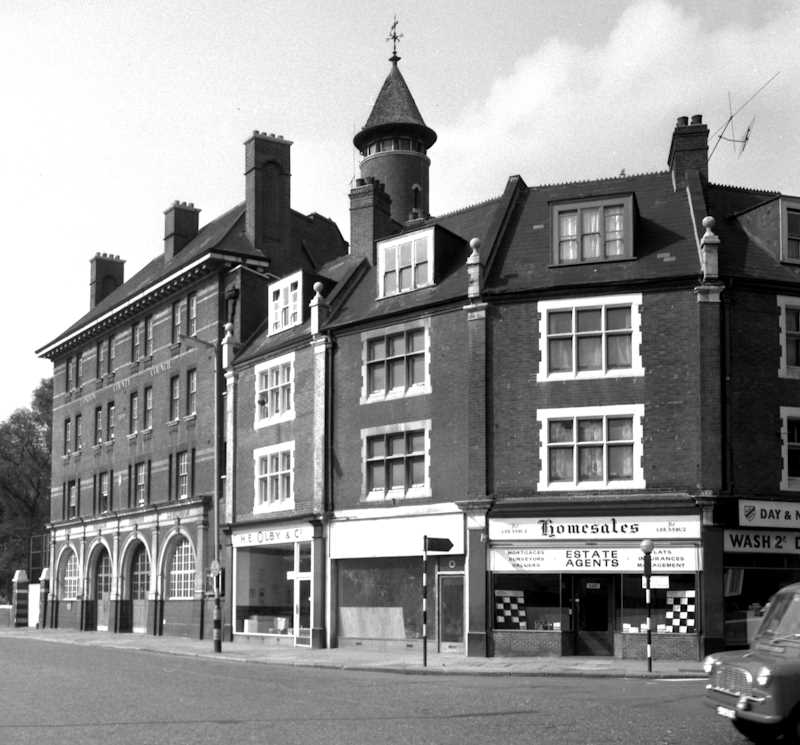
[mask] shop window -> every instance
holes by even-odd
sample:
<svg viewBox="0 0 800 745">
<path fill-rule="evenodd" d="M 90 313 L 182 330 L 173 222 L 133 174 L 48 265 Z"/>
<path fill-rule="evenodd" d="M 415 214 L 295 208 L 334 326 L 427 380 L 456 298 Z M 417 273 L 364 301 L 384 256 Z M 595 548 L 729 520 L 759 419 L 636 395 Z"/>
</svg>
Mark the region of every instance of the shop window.
<svg viewBox="0 0 800 745">
<path fill-rule="evenodd" d="M 191 545 L 187 538 L 179 538 L 175 546 L 170 560 L 168 572 L 168 599 L 189 599 L 194 597 L 195 569 L 195 556 Z"/>
<path fill-rule="evenodd" d="M 294 508 L 293 474 L 294 466 L 294 442 L 290 441 L 260 448 L 254 451 L 255 484 L 255 492 L 254 511 L 259 512 L 290 509 Z"/>
<path fill-rule="evenodd" d="M 537 309 L 539 314 L 540 364 L 537 379 L 541 382 L 546 381 L 639 376 L 644 374 L 640 353 L 641 337 L 641 294 L 577 299 L 570 299 L 538 302 Z"/>
<path fill-rule="evenodd" d="M 420 609 L 422 604 L 421 573 L 421 563 L 418 558 L 372 558 L 353 560 L 339 560 L 338 565 L 338 631 L 341 638 L 375 638 L 377 634 L 381 639 L 421 639 L 421 618 Z"/>
<path fill-rule="evenodd" d="M 561 607 L 560 578 L 559 574 L 528 575 L 514 574 L 494 574 L 493 613 L 493 627 L 497 630 L 549 630 L 554 631 L 569 630 L 568 610 Z"/>
<path fill-rule="evenodd" d="M 364 494 L 367 500 L 399 499 L 429 497 L 431 493 L 429 474 L 429 443 L 430 421 L 419 421 L 362 430 Z"/>
<path fill-rule="evenodd" d="M 377 250 L 378 268 L 378 297 L 386 297 L 410 291 L 433 284 L 433 247 L 434 237 L 433 228 L 378 242 Z"/>
<path fill-rule="evenodd" d="M 553 254 L 553 263 L 557 265 L 606 261 L 633 257 L 633 205 L 631 196 L 626 197 L 575 203 L 552 205 L 551 210 Z"/>
<path fill-rule="evenodd" d="M 302 273 L 298 272 L 269 285 L 270 309 L 270 315 L 269 334 L 274 334 L 296 325 L 302 323 L 302 311 L 301 307 L 302 289 Z"/>
<path fill-rule="evenodd" d="M 80 581 L 78 560 L 76 555 L 73 551 L 68 550 L 67 554 L 62 558 L 60 580 L 59 584 L 60 588 L 59 600 L 77 600 Z"/>
<path fill-rule="evenodd" d="M 295 417 L 294 400 L 294 352 L 256 365 L 254 372 L 256 385 L 255 396 L 255 421 L 254 425 L 256 429 L 277 423 L 291 420 Z"/>
<path fill-rule="evenodd" d="M 639 488 L 646 487 L 642 466 L 642 420 L 644 413 L 644 405 L 619 405 L 603 407 L 582 407 L 571 409 L 541 409 L 536 412 L 540 426 L 540 471 L 539 490 Z"/>
<path fill-rule="evenodd" d="M 294 633 L 293 624 L 295 553 L 295 543 L 237 551 L 236 592 L 236 631 L 245 633 L 290 635 Z"/>
<path fill-rule="evenodd" d="M 780 407 L 781 428 L 782 464 L 780 489 L 791 491 L 800 490 L 800 408 L 794 407 Z"/>
<path fill-rule="evenodd" d="M 651 589 L 651 630 L 657 633 L 696 633 L 698 629 L 698 598 L 694 574 L 672 574 L 667 576 L 667 588 Z M 641 575 L 627 575 L 622 575 L 622 596 L 619 631 L 626 633 L 638 633 L 646 630 L 647 612 L 646 596 Z"/>
<path fill-rule="evenodd" d="M 778 375 L 784 378 L 800 378 L 800 297 L 779 296 L 777 299 L 780 322 L 779 328 L 780 358 Z"/>
<path fill-rule="evenodd" d="M 429 322 L 425 321 L 422 325 L 417 323 L 391 327 L 378 333 L 362 334 L 362 390 L 361 403 L 431 393 L 429 368 L 430 346 Z"/>
</svg>

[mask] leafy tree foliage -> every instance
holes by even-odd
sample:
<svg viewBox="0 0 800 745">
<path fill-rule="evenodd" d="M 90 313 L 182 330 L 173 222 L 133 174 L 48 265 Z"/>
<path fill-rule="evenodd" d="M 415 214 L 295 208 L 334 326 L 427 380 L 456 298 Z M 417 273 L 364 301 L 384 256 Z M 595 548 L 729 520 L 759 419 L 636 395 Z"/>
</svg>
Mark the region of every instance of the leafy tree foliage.
<svg viewBox="0 0 800 745">
<path fill-rule="evenodd" d="M 52 439 L 52 379 L 43 379 L 33 393 L 31 407 L 18 409 L 0 424 L 0 602 L 3 595 L 10 599 L 11 580 L 16 569 L 28 569 L 28 559 L 31 537 L 43 533 L 50 514 L 51 443 Z M 34 582 L 39 577 L 30 577 Z"/>
</svg>

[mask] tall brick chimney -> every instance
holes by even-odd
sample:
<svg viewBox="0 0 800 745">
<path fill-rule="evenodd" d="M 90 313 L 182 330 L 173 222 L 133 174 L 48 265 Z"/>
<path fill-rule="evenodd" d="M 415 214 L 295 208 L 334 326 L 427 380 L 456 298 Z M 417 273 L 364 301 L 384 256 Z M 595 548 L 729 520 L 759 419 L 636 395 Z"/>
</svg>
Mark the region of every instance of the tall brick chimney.
<svg viewBox="0 0 800 745">
<path fill-rule="evenodd" d="M 124 261 L 119 256 L 98 252 L 90 261 L 90 309 L 92 309 L 106 297 L 124 282 Z"/>
<path fill-rule="evenodd" d="M 676 189 L 686 184 L 686 171 L 697 171 L 704 181 L 708 181 L 708 127 L 702 121 L 702 115 L 693 115 L 690 122 L 689 117 L 683 116 L 678 118 L 672 138 L 668 160 L 668 165 L 672 174 L 673 184 Z"/>
<path fill-rule="evenodd" d="M 175 201 L 164 213 L 165 217 L 165 229 L 164 246 L 165 260 L 168 262 L 184 248 L 198 233 L 200 209 L 194 207 L 193 203 Z"/>
<path fill-rule="evenodd" d="M 356 179 L 355 185 L 350 192 L 350 255 L 367 258 L 371 265 L 375 263 L 375 241 L 388 236 L 398 231 L 399 227 L 391 218 L 391 199 L 381 182 L 371 177 Z"/>
<path fill-rule="evenodd" d="M 254 131 L 252 137 L 245 142 L 246 154 L 245 172 L 246 180 L 246 233 L 248 238 L 271 262 L 272 271 L 279 275 L 288 263 L 290 248 L 291 217 L 290 206 L 290 149 L 292 142 L 280 136 Z"/>
</svg>

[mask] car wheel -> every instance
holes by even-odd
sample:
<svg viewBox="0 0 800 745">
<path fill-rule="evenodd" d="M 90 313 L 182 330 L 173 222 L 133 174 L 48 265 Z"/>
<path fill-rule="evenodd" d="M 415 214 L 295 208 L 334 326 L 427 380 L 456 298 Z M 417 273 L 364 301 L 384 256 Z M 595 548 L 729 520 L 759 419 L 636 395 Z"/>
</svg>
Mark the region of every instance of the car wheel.
<svg viewBox="0 0 800 745">
<path fill-rule="evenodd" d="M 751 722 L 742 720 L 737 720 L 733 722 L 734 728 L 751 742 L 757 745 L 769 745 L 778 742 L 779 736 L 787 734 L 773 727 L 755 724 Z M 786 742 L 794 742 L 790 740 L 783 740 Z"/>
</svg>

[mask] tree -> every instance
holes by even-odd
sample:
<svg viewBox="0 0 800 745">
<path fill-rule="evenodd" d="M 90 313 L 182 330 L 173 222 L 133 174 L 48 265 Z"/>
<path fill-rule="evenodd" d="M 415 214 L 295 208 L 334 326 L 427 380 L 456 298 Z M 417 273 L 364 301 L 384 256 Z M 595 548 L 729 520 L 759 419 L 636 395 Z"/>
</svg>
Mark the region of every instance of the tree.
<svg viewBox="0 0 800 745">
<path fill-rule="evenodd" d="M 52 379 L 43 379 L 33 393 L 31 408 L 21 408 L 12 413 L 8 419 L 0 423 L 0 595 L 10 596 L 11 580 L 16 569 L 27 569 L 31 537 L 43 533 L 49 518 L 50 506 L 51 451 L 52 433 Z"/>
</svg>

